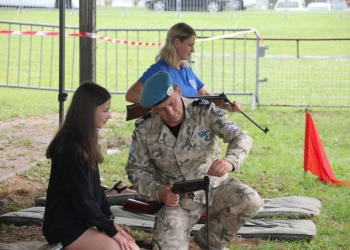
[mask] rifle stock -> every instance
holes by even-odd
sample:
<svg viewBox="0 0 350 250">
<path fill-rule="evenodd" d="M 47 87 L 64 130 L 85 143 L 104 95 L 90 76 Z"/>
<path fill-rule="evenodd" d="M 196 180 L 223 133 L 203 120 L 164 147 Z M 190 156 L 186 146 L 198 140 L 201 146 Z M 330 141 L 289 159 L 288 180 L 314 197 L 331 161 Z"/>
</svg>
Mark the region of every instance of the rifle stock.
<svg viewBox="0 0 350 250">
<path fill-rule="evenodd" d="M 126 203 L 124 205 L 122 210 L 138 213 L 153 215 L 159 211 L 165 204 L 161 202 L 162 203 L 155 201 L 149 201 L 148 204 L 143 202 L 132 199 L 128 199 Z M 205 190 L 205 183 L 203 179 L 199 179 L 197 180 L 193 180 L 181 182 L 174 183 L 172 188 L 171 191 L 176 194 L 184 194 L 192 192 L 201 190 Z"/>
<path fill-rule="evenodd" d="M 151 110 L 150 108 L 144 108 L 138 103 L 133 103 L 135 104 L 127 105 L 126 108 L 127 108 L 126 121 L 131 120 L 138 118 L 142 116 Z"/>
<path fill-rule="evenodd" d="M 129 198 L 124 205 L 122 209 L 126 211 L 137 213 L 140 213 L 144 214 L 153 215 L 157 212 L 162 208 L 164 204 L 154 201 L 150 201 L 147 203 L 146 203 L 136 200 Z"/>
</svg>

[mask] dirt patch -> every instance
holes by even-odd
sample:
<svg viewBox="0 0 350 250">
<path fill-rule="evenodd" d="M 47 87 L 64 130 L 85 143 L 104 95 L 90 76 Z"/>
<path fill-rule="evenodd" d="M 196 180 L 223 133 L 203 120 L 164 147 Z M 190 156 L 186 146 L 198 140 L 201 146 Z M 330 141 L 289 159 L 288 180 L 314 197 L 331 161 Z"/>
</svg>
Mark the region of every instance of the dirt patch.
<svg viewBox="0 0 350 250">
<path fill-rule="evenodd" d="M 4 121 L 0 121 L 0 200 L 10 203 L 7 206 L 0 208 L 0 215 L 17 210 L 35 206 L 35 199 L 44 196 L 46 192 L 46 186 L 39 181 L 31 180 L 25 177 L 16 174 L 28 169 L 37 163 L 44 160 L 44 153 L 53 135 L 57 129 L 59 124 L 58 115 L 46 115 L 42 117 L 20 118 L 14 118 Z M 1 225 L 0 242 L 9 243 L 23 241 L 45 241 L 40 226 L 24 226 L 16 227 L 12 225 Z"/>
<path fill-rule="evenodd" d="M 35 206 L 35 199 L 39 198 L 45 195 L 46 191 L 46 187 L 41 182 L 33 180 L 29 180 L 28 178 L 21 176 L 14 176 L 0 182 L 0 191 L 1 189 L 0 199 L 7 199 L 11 203 L 18 207 L 28 207 Z"/>
<path fill-rule="evenodd" d="M 19 117 L 10 119 L 5 121 L 0 121 L 0 182 L 10 177 L 31 167 L 39 162 L 45 161 L 45 153 L 46 149 L 59 126 L 59 114 L 53 114 L 51 115 L 46 115 L 42 117 L 20 118 Z M 117 124 L 125 120 L 124 115 L 117 113 L 112 113 L 112 118 L 110 122 Z M 116 148 L 126 143 L 122 141 L 108 141 L 108 148 Z M 101 129 L 101 136 L 108 129 L 108 128 Z"/>
<path fill-rule="evenodd" d="M 31 167 L 31 164 L 34 164 L 45 159 L 44 154 L 47 146 L 56 130 L 58 129 L 59 124 L 58 115 L 46 115 L 42 117 L 22 118 L 15 118 L 4 121 L 0 121 L 0 177 L 0 181 L 5 179 L 13 175 L 18 172 L 22 171 Z"/>
<path fill-rule="evenodd" d="M 0 208 L 0 215 L 19 209 L 27 208 L 36 206 L 35 203 L 35 199 L 44 196 L 46 192 L 46 187 L 41 182 L 32 180 L 22 176 L 14 176 L 0 182 L 0 200 L 9 202 L 9 205 L 2 208 Z M 41 231 L 41 226 L 20 226 L 16 227 L 12 225 L 1 225 L 0 230 L 0 242 L 6 243 L 10 243 L 24 241 L 45 241 Z"/>
</svg>

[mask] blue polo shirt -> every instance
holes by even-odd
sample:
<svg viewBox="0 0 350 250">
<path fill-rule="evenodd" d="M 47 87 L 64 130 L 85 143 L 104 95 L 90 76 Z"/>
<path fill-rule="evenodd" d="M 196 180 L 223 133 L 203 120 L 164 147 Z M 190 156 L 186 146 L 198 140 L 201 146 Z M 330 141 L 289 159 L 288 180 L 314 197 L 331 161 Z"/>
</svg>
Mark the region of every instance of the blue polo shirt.
<svg viewBox="0 0 350 250">
<path fill-rule="evenodd" d="M 174 84 L 180 86 L 182 93 L 183 97 L 192 96 L 198 96 L 198 91 L 203 88 L 204 84 L 194 73 L 190 67 L 181 67 L 180 70 L 174 67 L 168 66 L 164 60 L 159 60 L 149 67 L 143 74 L 138 81 L 144 84 L 151 76 L 160 71 L 165 71 L 169 73 L 171 77 Z"/>
</svg>

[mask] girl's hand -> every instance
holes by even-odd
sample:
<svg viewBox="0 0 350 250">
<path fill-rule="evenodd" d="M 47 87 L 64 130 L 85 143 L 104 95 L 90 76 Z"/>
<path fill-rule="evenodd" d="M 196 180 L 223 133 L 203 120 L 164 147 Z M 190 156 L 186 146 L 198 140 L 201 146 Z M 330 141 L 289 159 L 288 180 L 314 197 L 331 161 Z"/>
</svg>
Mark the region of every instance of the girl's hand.
<svg viewBox="0 0 350 250">
<path fill-rule="evenodd" d="M 116 223 L 114 223 L 114 225 L 118 231 L 118 234 L 116 235 L 120 234 L 128 241 L 134 243 L 135 243 L 135 240 L 127 233 Z"/>
<path fill-rule="evenodd" d="M 119 245 L 122 250 L 133 250 L 133 247 L 129 241 L 119 232 L 112 238 L 119 244 Z"/>
</svg>

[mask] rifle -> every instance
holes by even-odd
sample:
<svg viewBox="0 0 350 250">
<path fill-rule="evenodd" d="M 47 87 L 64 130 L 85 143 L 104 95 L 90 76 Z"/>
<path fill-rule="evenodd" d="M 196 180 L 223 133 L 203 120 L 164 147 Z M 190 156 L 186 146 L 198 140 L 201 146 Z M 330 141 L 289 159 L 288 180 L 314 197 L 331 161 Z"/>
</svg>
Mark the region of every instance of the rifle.
<svg viewBox="0 0 350 250">
<path fill-rule="evenodd" d="M 208 176 L 204 176 L 204 179 L 193 180 L 181 182 L 174 183 L 171 191 L 176 194 L 180 194 L 180 197 L 187 193 L 201 190 L 205 190 L 206 200 L 206 216 L 201 216 L 200 221 L 206 220 L 207 228 L 207 246 L 210 246 L 210 239 L 209 235 L 210 230 L 209 215 L 209 188 L 210 180 Z M 141 213 L 153 215 L 161 209 L 164 205 L 164 203 L 160 203 L 156 201 L 148 201 L 149 204 L 132 199 L 129 198 L 122 208 L 123 210 L 137 213 Z"/>
<path fill-rule="evenodd" d="M 123 207 L 123 210 L 128 211 L 153 215 L 159 211 L 164 205 L 164 203 L 155 201 L 148 201 L 148 204 L 143 202 L 132 199 L 129 198 Z M 171 191 L 176 194 L 179 194 L 182 198 L 184 194 L 192 192 L 201 190 L 205 190 L 205 186 L 204 179 L 200 179 L 196 180 L 193 180 L 181 182 L 174 183 L 172 188 Z"/>
<path fill-rule="evenodd" d="M 144 108 L 138 103 L 133 103 L 135 104 L 128 105 L 126 106 L 127 110 L 126 121 L 131 120 L 138 118 L 142 116 L 148 112 L 151 111 L 151 108 Z M 208 100 L 212 102 L 217 106 L 223 103 L 228 103 L 234 106 L 234 103 L 231 102 L 224 93 L 219 94 L 221 95 L 213 96 L 204 96 L 186 97 L 184 98 L 195 99 L 203 99 Z M 266 133 L 270 130 L 267 127 L 263 128 L 247 115 L 242 111 L 241 113 L 255 125 L 265 133 Z"/>
</svg>

